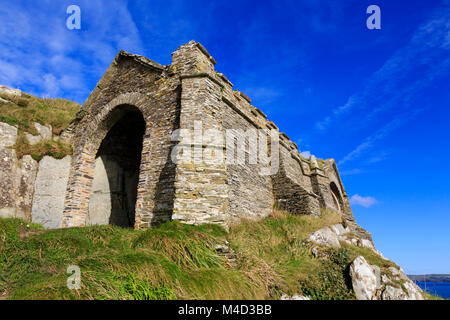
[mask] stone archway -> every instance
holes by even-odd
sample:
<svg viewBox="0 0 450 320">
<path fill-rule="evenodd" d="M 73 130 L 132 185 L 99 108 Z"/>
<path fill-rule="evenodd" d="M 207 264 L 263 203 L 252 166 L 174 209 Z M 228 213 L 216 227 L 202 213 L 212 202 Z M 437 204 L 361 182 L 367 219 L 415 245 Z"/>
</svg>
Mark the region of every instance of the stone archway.
<svg viewBox="0 0 450 320">
<path fill-rule="evenodd" d="M 336 210 L 341 213 L 344 213 L 344 203 L 341 195 L 337 186 L 334 182 L 331 182 L 330 185 L 331 193 L 333 200 L 334 205 Z"/>
<path fill-rule="evenodd" d="M 86 219 L 86 225 L 103 224 L 110 224 L 125 227 L 134 227 L 135 219 L 135 208 L 137 196 L 137 189 L 139 177 L 143 138 L 145 131 L 145 121 L 139 109 L 131 106 L 124 105 L 119 107 L 115 110 L 123 114 L 121 119 L 116 122 L 109 131 L 101 143 L 96 155 L 94 176 L 93 177 L 88 213 Z"/>
<path fill-rule="evenodd" d="M 87 116 L 84 125 L 78 127 L 83 131 L 77 132 L 79 139 L 74 143 L 75 147 L 65 200 L 62 222 L 62 227 L 85 226 L 88 215 L 91 195 L 91 191 L 94 180 L 96 163 L 102 143 L 105 139 L 113 127 L 127 114 L 131 112 L 140 112 L 146 126 L 145 132 L 148 130 L 148 126 L 146 112 L 146 106 L 149 102 L 148 97 L 138 93 L 127 93 L 117 97 L 107 104 L 102 107 L 96 114 Z M 149 156 L 145 146 L 142 149 L 140 162 L 141 166 L 149 161 Z M 138 210 L 142 208 L 142 193 L 138 186 L 135 209 Z M 91 219 L 88 223 L 92 224 Z"/>
</svg>

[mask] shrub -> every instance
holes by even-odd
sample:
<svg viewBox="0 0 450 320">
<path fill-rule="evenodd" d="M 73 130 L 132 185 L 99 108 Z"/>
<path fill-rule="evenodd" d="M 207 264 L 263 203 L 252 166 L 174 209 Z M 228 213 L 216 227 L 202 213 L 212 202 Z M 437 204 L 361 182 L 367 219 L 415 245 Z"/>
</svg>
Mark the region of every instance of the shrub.
<svg viewBox="0 0 450 320">
<path fill-rule="evenodd" d="M 28 99 L 22 99 L 24 98 L 20 99 L 17 101 L 17 105 L 21 107 L 25 107 L 28 106 Z"/>
<path fill-rule="evenodd" d="M 344 249 L 327 249 L 328 259 L 321 261 L 321 266 L 318 273 L 310 275 L 305 281 L 301 281 L 302 293 L 314 300 L 342 300 L 355 299 L 355 297 L 351 286 L 351 282 L 348 271 L 348 267 L 351 262 L 349 258 L 350 256 L 348 251 Z"/>
</svg>

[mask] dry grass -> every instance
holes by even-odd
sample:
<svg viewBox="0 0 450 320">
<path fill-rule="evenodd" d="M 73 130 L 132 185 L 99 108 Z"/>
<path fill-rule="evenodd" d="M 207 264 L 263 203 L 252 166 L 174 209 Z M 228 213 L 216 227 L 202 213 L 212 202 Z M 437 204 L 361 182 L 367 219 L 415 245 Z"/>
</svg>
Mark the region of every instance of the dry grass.
<svg viewBox="0 0 450 320">
<path fill-rule="evenodd" d="M 37 122 L 43 125 L 51 125 L 54 134 L 58 135 L 74 119 L 76 114 L 80 109 L 80 105 L 74 102 L 63 99 L 42 99 L 24 93 L 20 96 L 16 96 L 0 94 L 0 97 L 11 102 L 9 103 L 0 103 L 0 122 L 5 122 L 11 125 L 18 126 L 19 130 L 36 135 L 37 133 L 33 123 Z"/>
<path fill-rule="evenodd" d="M 349 262 L 349 256 L 362 253 L 372 263 L 381 263 L 370 252 L 329 249 L 329 260 L 315 258 L 310 252 L 310 247 L 305 241 L 309 234 L 324 226 L 340 222 L 340 216 L 333 212 L 323 212 L 321 219 L 310 216 L 294 216 L 284 212 L 274 212 L 272 216 L 260 221 L 244 221 L 240 224 L 231 226 L 229 234 L 217 225 L 190 226 L 175 222 L 166 223 L 157 228 L 144 231 L 126 229 L 110 226 L 101 226 L 43 231 L 41 227 L 34 225 L 27 228 L 25 223 L 16 219 L 0 219 L 0 292 L 8 292 L 11 299 L 242 299 L 279 299 L 282 294 L 300 294 L 308 291 L 318 299 L 328 298 L 332 299 L 353 298 L 347 285 L 344 271 Z M 81 290 L 71 291 L 66 288 L 66 268 L 70 265 L 79 265 L 82 273 Z M 232 263 L 216 252 L 215 246 L 226 241 L 234 251 L 236 262 Z M 30 234 L 26 237 L 20 237 L 24 230 Z"/>
<path fill-rule="evenodd" d="M 45 156 L 50 156 L 56 159 L 61 159 L 68 155 L 72 155 L 72 147 L 69 145 L 64 143 L 51 140 L 43 140 L 38 143 L 34 145 L 31 145 L 26 138 L 24 132 L 19 132 L 16 143 L 13 147 L 15 149 L 17 157 L 20 159 L 25 155 L 30 155 L 34 160 L 39 161 Z"/>
<path fill-rule="evenodd" d="M 59 135 L 62 130 L 67 127 L 74 118 L 80 107 L 77 103 L 63 99 L 41 99 L 24 93 L 20 96 L 0 94 L 0 97 L 11 102 L 5 103 L 0 102 L 0 121 L 18 127 L 18 137 L 14 148 L 19 159 L 28 154 L 38 161 L 46 155 L 59 159 L 73 153 L 70 145 L 59 142 L 53 141 L 42 141 L 35 145 L 30 145 L 24 134 L 27 133 L 37 135 L 38 133 L 34 125 L 35 122 L 45 125 L 51 125 L 53 134 Z"/>
</svg>

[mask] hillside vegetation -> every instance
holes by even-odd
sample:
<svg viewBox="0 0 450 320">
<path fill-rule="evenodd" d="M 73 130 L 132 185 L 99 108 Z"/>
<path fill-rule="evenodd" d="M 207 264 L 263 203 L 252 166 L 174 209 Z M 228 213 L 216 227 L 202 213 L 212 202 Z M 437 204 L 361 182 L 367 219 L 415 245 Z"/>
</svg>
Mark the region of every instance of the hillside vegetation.
<svg viewBox="0 0 450 320">
<path fill-rule="evenodd" d="M 38 98 L 24 93 L 20 95 L 12 95 L 4 93 L 0 93 L 0 121 L 18 128 L 18 135 L 16 144 L 14 147 L 19 158 L 26 154 L 31 155 L 34 159 L 39 161 L 43 156 L 48 155 L 57 158 L 62 158 L 67 155 L 73 153 L 69 145 L 53 140 L 44 140 L 34 145 L 30 144 L 25 135 L 27 133 L 34 135 L 39 135 L 33 123 L 38 123 L 42 125 L 50 125 L 54 135 L 59 135 L 63 129 L 67 127 L 81 108 L 77 103 L 63 99 Z"/>
<path fill-rule="evenodd" d="M 71 121 L 75 118 L 76 113 L 80 110 L 80 105 L 75 102 L 63 99 L 39 98 L 23 93 L 20 95 L 9 95 L 4 93 L 0 93 L 0 98 L 9 102 L 2 102 L 0 99 L 0 122 L 4 122 L 13 125 L 18 126 L 19 130 L 36 135 L 37 132 L 33 125 L 34 121 L 44 125 L 51 125 L 53 129 L 53 134 L 59 135 L 60 131 L 67 127 Z"/>
<path fill-rule="evenodd" d="M 295 216 L 276 210 L 273 215 L 261 221 L 247 221 L 231 227 L 230 233 L 215 225 L 189 226 L 176 221 L 163 224 L 158 228 L 142 231 L 109 226 L 99 226 L 58 230 L 43 230 L 40 226 L 13 219 L 0 219 L 0 293 L 11 299 L 279 299 L 282 294 L 303 294 L 315 299 L 355 299 L 347 269 L 351 261 L 359 255 L 364 255 L 368 262 L 386 268 L 394 263 L 384 260 L 367 248 L 348 246 L 339 249 L 321 248 L 327 258 L 316 258 L 311 253 L 310 245 L 304 241 L 310 233 L 324 226 L 340 222 L 340 217 L 332 212 L 325 212 L 320 219 L 309 216 Z M 68 268 L 72 264 L 81 268 L 81 290 L 69 290 L 66 285 Z"/>
</svg>

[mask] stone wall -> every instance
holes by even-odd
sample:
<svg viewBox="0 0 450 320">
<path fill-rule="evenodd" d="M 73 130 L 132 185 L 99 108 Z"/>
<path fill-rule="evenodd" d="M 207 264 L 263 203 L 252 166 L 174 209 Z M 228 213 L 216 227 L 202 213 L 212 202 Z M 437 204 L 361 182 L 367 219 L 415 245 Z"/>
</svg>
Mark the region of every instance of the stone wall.
<svg viewBox="0 0 450 320">
<path fill-rule="evenodd" d="M 32 209 L 32 222 L 41 224 L 47 228 L 61 228 L 62 216 L 65 192 L 69 176 L 71 161 L 72 160 L 71 156 L 66 156 L 64 159 L 58 160 L 48 156 L 45 156 L 39 163 L 38 173 L 36 178 Z"/>
<path fill-rule="evenodd" d="M 244 218 L 256 219 L 270 215 L 274 206 L 295 214 L 321 215 L 321 209 L 339 210 L 350 226 L 368 239 L 371 235 L 357 226 L 334 160 L 306 159 L 300 155 L 297 145 L 258 109 L 245 94 L 233 89 L 233 84 L 222 74 L 215 70 L 215 60 L 201 44 L 192 41 L 177 49 L 172 55 L 172 64 L 164 67 L 146 58 L 121 51 L 114 60 L 71 124 L 61 135 L 61 140 L 72 144 L 74 148 L 73 159 L 53 165 L 59 168 L 61 184 L 68 178 L 67 187 L 58 185 L 57 199 L 45 198 L 46 192 L 55 186 L 37 190 L 32 206 L 38 220 L 51 227 L 65 227 L 112 223 L 115 207 L 135 215 L 134 227 L 138 229 L 147 228 L 175 218 L 189 224 L 217 223 L 227 227 L 230 222 Z M 4 191 L 0 209 L 0 216 L 29 216 L 32 190 L 26 188 L 37 170 L 30 158 L 23 158 L 21 170 L 12 150 L 0 145 L 1 187 Z M 109 153 L 101 153 L 101 147 L 116 124 L 136 113 L 140 114 L 145 124 L 144 136 L 128 137 L 124 129 L 111 139 Z M 248 130 L 258 130 L 258 138 L 267 140 L 267 150 L 258 150 L 258 155 L 271 159 L 269 163 L 249 163 L 250 151 L 255 142 L 248 138 Z M 237 162 L 226 161 L 233 150 L 226 142 L 231 129 L 237 144 L 245 144 L 245 152 Z M 131 169 L 126 167 L 132 153 L 122 139 L 141 144 L 140 163 Z M 45 171 L 50 160 L 39 163 L 38 180 L 41 186 L 51 182 Z M 7 136 L 15 135 L 14 129 L 0 126 L 0 130 L 8 130 Z M 187 155 L 190 161 L 172 161 L 178 157 Z M 60 213 L 60 193 L 64 194 L 63 209 Z M 56 208 L 53 214 L 43 208 Z"/>
<path fill-rule="evenodd" d="M 235 149 L 227 153 L 228 157 L 235 162 L 227 165 L 227 175 L 229 190 L 229 207 L 228 214 L 232 220 L 243 218 L 254 219 L 264 217 L 272 212 L 273 204 L 273 187 L 270 175 L 263 175 L 259 174 L 264 166 L 260 164 L 251 164 L 249 160 L 249 135 L 245 134 L 257 128 L 257 127 L 225 103 L 222 103 L 223 117 L 223 125 L 224 129 L 235 129 L 233 137 L 236 137 Z M 239 158 L 237 141 L 245 141 L 245 154 L 243 159 Z"/>
<path fill-rule="evenodd" d="M 25 155 L 19 160 L 13 147 L 17 138 L 17 128 L 0 122 L 0 217 L 7 218 L 18 218 L 43 224 L 46 228 L 56 228 L 61 227 L 61 221 L 64 198 L 69 172 L 71 157 L 69 156 L 61 160 L 54 159 L 47 156 L 42 159 L 39 163 L 33 159 L 30 155 Z M 34 137 L 41 139 L 45 139 L 42 135 Z M 53 137 L 46 135 L 47 140 Z M 48 127 L 41 126 L 43 129 Z"/>
<path fill-rule="evenodd" d="M 172 64 L 164 67 L 143 57 L 120 52 L 85 103 L 78 117 L 62 135 L 74 144 L 75 151 L 64 213 L 64 226 L 84 225 L 88 214 L 92 182 L 95 169 L 95 155 L 101 142 L 111 128 L 124 114 L 113 115 L 116 107 L 124 103 L 138 108 L 143 115 L 146 123 L 136 205 L 136 228 L 143 228 L 173 219 L 192 224 L 211 222 L 227 226 L 231 220 L 243 218 L 259 218 L 269 215 L 274 205 L 296 214 L 307 214 L 320 215 L 321 208 L 339 210 L 351 222 L 353 218 L 347 197 L 333 160 L 320 161 L 301 157 L 297 145 L 259 110 L 251 104 L 251 99 L 243 93 L 233 89 L 233 84 L 222 74 L 214 70 L 216 62 L 203 46 L 193 41 L 177 49 L 172 55 Z M 238 130 L 236 140 L 244 139 L 247 150 L 250 142 L 244 138 L 247 130 L 256 129 L 263 131 L 268 137 L 275 131 L 279 137 L 279 167 L 271 175 L 261 174 L 264 165 L 248 163 L 248 151 L 244 163 L 230 163 L 220 159 L 204 160 L 204 154 L 227 154 L 226 135 L 229 129 Z M 174 163 L 172 159 L 173 153 L 178 154 L 181 149 L 192 157 L 191 161 Z M 203 138 L 198 141 L 186 140 L 185 132 L 195 137 L 195 132 L 203 133 Z"/>
</svg>

